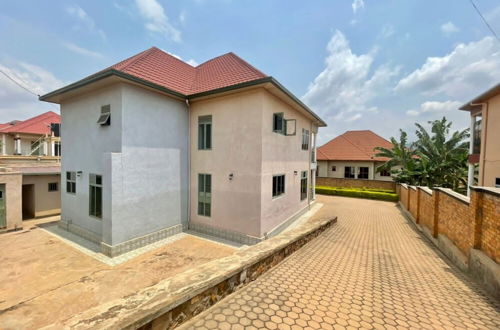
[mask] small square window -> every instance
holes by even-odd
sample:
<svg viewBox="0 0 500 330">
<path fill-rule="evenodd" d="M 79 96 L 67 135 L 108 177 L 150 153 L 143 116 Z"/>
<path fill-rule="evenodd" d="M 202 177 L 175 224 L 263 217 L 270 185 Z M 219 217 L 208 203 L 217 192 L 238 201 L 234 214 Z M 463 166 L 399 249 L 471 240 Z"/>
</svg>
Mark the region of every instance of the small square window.
<svg viewBox="0 0 500 330">
<path fill-rule="evenodd" d="M 336 166 L 332 166 L 332 171 L 336 171 Z"/>
<path fill-rule="evenodd" d="M 56 182 L 54 183 L 49 183 L 48 186 L 48 191 L 51 192 L 58 191 L 58 183 Z"/>
<path fill-rule="evenodd" d="M 285 176 L 284 174 L 282 175 L 277 175 L 273 176 L 272 189 L 272 196 L 275 197 L 282 195 L 285 193 Z"/>
<path fill-rule="evenodd" d="M 99 124 L 102 126 L 109 126 L 111 122 L 111 118 L 110 105 L 105 105 L 101 107 L 101 114 L 97 122 Z"/>
<path fill-rule="evenodd" d="M 286 130 L 285 125 L 284 114 L 282 113 L 274 113 L 273 116 L 273 132 L 283 134 L 285 134 Z"/>
<path fill-rule="evenodd" d="M 496 183 L 495 184 L 497 188 L 500 188 L 500 177 L 498 178 L 496 178 Z"/>
</svg>

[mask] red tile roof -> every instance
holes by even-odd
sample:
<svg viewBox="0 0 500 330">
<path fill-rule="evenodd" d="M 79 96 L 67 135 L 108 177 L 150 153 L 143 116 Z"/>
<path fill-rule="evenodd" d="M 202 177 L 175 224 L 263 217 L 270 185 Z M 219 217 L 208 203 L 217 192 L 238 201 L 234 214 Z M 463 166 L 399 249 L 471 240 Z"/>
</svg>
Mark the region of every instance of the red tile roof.
<svg viewBox="0 0 500 330">
<path fill-rule="evenodd" d="M 391 148 L 394 146 L 390 142 L 369 130 L 361 130 L 359 131 L 348 131 L 341 135 L 333 139 L 324 145 L 318 148 L 317 159 L 320 160 L 340 160 L 363 161 L 385 161 L 389 159 L 383 157 L 375 157 L 376 152 L 373 148 L 378 147 Z"/>
<path fill-rule="evenodd" d="M 267 77 L 268 76 L 255 68 L 233 53 L 228 53 L 205 62 L 195 67 L 194 67 L 163 51 L 155 47 L 149 49 L 116 64 L 110 67 L 110 68 L 156 84 L 184 95 L 191 95 L 220 88 L 226 87 Z"/>
<path fill-rule="evenodd" d="M 57 114 L 51 111 L 50 111 L 24 121 L 15 121 L 8 123 L 0 124 L 0 133 L 15 133 L 38 134 L 51 134 L 51 130 L 50 123 L 60 123 L 60 115 Z"/>
</svg>

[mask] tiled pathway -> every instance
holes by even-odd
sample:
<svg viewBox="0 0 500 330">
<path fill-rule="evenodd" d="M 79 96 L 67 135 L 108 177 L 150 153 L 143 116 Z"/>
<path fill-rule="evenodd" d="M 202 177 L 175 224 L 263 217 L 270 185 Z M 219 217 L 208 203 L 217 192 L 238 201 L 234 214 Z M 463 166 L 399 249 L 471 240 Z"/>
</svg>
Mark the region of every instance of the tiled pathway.
<svg viewBox="0 0 500 330">
<path fill-rule="evenodd" d="M 319 201 L 325 205 L 315 217 L 338 215 L 338 224 L 297 252 L 277 267 L 239 291 L 233 294 L 182 326 L 183 329 L 250 329 L 254 328 L 277 329 L 293 329 L 312 328 L 316 329 L 351 328 L 401 329 L 438 328 L 500 329 L 500 304 L 486 295 L 484 291 L 456 268 L 445 261 L 432 246 L 411 227 L 393 203 L 336 197 L 319 196 Z"/>
</svg>

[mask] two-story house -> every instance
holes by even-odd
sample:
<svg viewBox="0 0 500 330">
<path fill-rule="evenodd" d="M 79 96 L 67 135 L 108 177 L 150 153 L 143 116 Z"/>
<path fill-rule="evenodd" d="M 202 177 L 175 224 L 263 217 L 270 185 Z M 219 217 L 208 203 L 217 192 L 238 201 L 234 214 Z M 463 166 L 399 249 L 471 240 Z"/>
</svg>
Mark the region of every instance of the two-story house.
<svg viewBox="0 0 500 330">
<path fill-rule="evenodd" d="M 56 215 L 60 213 L 60 162 L 61 146 L 59 134 L 60 116 L 54 112 L 50 111 L 25 120 L 13 120 L 4 124 L 0 124 L 0 232 L 23 228 L 23 220 L 41 217 Z"/>
<path fill-rule="evenodd" d="M 287 224 L 307 209 L 314 198 L 312 190 L 315 175 L 314 142 L 318 127 L 327 126 L 318 116 L 273 78 L 266 75 L 231 52 L 194 67 L 154 47 L 84 79 L 43 96 L 41 100 L 60 104 L 62 119 L 61 135 L 65 146 L 62 167 L 65 183 L 65 191 L 62 196 L 62 226 L 101 245 L 102 253 L 114 256 L 182 231 L 188 228 L 249 244 L 255 243 L 278 232 Z"/>
<path fill-rule="evenodd" d="M 471 132 L 470 136 L 469 169 L 468 186 L 475 185 L 500 188 L 500 89 L 500 84 L 498 84 L 459 108 L 462 110 L 469 111 L 471 120 L 470 127 Z"/>
</svg>

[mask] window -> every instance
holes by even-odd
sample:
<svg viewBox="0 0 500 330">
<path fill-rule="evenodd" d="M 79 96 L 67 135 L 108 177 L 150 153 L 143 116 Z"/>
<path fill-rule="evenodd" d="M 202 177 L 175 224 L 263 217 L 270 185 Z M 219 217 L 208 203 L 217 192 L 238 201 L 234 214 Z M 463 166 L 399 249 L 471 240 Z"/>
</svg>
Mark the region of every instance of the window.
<svg viewBox="0 0 500 330">
<path fill-rule="evenodd" d="M 97 122 L 99 124 L 102 126 L 109 126 L 111 122 L 111 118 L 110 105 L 105 105 L 101 107 L 101 114 Z"/>
<path fill-rule="evenodd" d="M 102 218 L 102 176 L 94 174 L 89 174 L 89 215 L 99 218 Z"/>
<path fill-rule="evenodd" d="M 309 130 L 302 129 L 302 150 L 308 150 L 309 148 Z"/>
<path fill-rule="evenodd" d="M 285 125 L 284 114 L 282 113 L 274 113 L 273 116 L 273 132 L 283 134 L 285 134 L 286 130 Z"/>
<path fill-rule="evenodd" d="M 284 174 L 282 175 L 277 175 L 273 176 L 272 195 L 274 197 L 276 197 L 284 194 L 285 192 L 285 176 Z"/>
<path fill-rule="evenodd" d="M 66 189 L 67 193 L 70 193 L 75 194 L 76 192 L 76 172 L 68 172 L 70 171 L 66 172 Z"/>
<path fill-rule="evenodd" d="M 481 150 L 481 142 L 482 122 L 482 117 L 479 115 L 474 117 L 473 132 L 473 154 L 480 154 Z"/>
<path fill-rule="evenodd" d="M 332 171 L 336 171 L 336 166 L 332 166 Z"/>
<path fill-rule="evenodd" d="M 307 171 L 302 171 L 301 174 L 301 184 L 300 195 L 301 201 L 307 198 Z"/>
<path fill-rule="evenodd" d="M 48 191 L 51 192 L 58 191 L 58 183 L 56 182 L 54 183 L 48 183 Z"/>
<path fill-rule="evenodd" d="M 212 139 L 212 117 L 213 116 L 210 115 L 206 116 L 202 116 L 198 117 L 198 149 L 201 150 L 210 150 L 212 145 L 211 143 Z"/>
<path fill-rule="evenodd" d="M 198 215 L 210 217 L 211 215 L 211 174 L 198 174 Z"/>
<path fill-rule="evenodd" d="M 51 134 L 55 137 L 60 137 L 60 123 L 52 123 L 50 124 L 51 128 L 51 132 L 54 134 Z"/>
<path fill-rule="evenodd" d="M 344 178 L 355 178 L 355 167 L 351 167 L 347 166 L 345 167 Z"/>
<path fill-rule="evenodd" d="M 358 179 L 368 179 L 369 175 L 369 168 L 367 167 L 359 167 Z"/>
<path fill-rule="evenodd" d="M 391 176 L 390 171 L 388 170 L 384 170 L 380 171 L 380 176 L 384 177 L 388 177 Z"/>
<path fill-rule="evenodd" d="M 60 141 L 56 141 L 55 143 L 54 141 L 54 155 L 52 156 L 61 156 L 61 143 Z"/>
<path fill-rule="evenodd" d="M 500 178 L 496 178 L 495 181 L 495 186 L 496 188 L 500 188 Z"/>
</svg>

